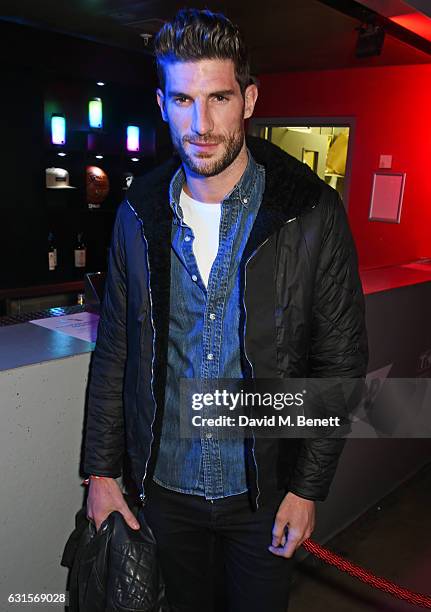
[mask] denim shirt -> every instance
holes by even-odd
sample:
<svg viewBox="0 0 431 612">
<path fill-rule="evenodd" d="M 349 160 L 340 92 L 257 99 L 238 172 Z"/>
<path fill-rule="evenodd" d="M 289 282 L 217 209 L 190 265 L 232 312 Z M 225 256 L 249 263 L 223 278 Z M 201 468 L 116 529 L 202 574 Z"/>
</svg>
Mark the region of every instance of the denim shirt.
<svg viewBox="0 0 431 612">
<path fill-rule="evenodd" d="M 172 231 L 170 311 L 167 374 L 164 413 L 159 450 L 153 479 L 161 485 L 180 492 L 204 496 L 209 500 L 247 492 L 244 439 L 218 439 L 214 429 L 201 428 L 200 438 L 180 438 L 180 378 L 242 378 L 240 343 L 240 286 L 239 263 L 260 205 L 264 189 L 265 173 L 263 166 L 257 164 L 248 150 L 248 164 L 240 180 L 222 202 L 218 251 L 210 272 L 207 288 L 203 283 L 192 248 L 194 236 L 191 228 L 184 223 L 179 198 L 186 178 L 181 166 L 175 174 L 170 185 L 170 202 L 174 212 Z"/>
</svg>

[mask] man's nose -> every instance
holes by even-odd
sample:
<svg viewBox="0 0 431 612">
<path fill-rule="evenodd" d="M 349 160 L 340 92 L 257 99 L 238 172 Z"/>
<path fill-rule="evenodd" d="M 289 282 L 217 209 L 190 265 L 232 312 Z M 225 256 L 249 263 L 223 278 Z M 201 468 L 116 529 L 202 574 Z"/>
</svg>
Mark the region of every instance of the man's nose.
<svg viewBox="0 0 431 612">
<path fill-rule="evenodd" d="M 213 129 L 213 123 L 210 112 L 205 102 L 195 101 L 193 112 L 192 129 L 196 134 L 203 135 L 210 133 Z"/>
</svg>

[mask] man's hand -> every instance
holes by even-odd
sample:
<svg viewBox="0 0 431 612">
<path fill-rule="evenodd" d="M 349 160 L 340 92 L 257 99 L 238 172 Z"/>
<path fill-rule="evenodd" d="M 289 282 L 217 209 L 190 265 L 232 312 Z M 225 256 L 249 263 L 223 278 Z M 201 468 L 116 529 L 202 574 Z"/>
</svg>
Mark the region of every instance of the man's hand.
<svg viewBox="0 0 431 612">
<path fill-rule="evenodd" d="M 87 517 L 94 521 L 97 530 L 99 530 L 101 524 L 112 511 L 118 511 L 122 514 L 125 521 L 132 529 L 139 529 L 140 525 L 131 511 L 128 506 L 118 484 L 114 478 L 104 478 L 97 479 L 90 479 L 89 490 L 87 501 Z"/>
<path fill-rule="evenodd" d="M 273 554 L 287 558 L 292 557 L 296 549 L 300 547 L 304 540 L 310 537 L 314 529 L 315 523 L 315 502 L 299 497 L 290 491 L 284 498 L 280 505 L 276 516 L 272 533 L 272 545 L 268 548 Z M 286 525 L 288 528 L 288 534 L 286 539 L 285 531 Z"/>
</svg>

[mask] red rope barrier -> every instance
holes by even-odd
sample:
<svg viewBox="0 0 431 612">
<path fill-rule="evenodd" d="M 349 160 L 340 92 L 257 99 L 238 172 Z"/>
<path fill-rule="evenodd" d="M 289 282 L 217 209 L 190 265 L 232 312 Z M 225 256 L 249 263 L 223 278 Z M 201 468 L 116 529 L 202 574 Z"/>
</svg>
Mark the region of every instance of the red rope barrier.
<svg viewBox="0 0 431 612">
<path fill-rule="evenodd" d="M 379 577 L 356 565 L 323 547 L 310 539 L 306 539 L 302 545 L 307 551 L 329 564 L 334 566 L 341 570 L 350 574 L 363 582 L 388 593 L 396 597 L 425 608 L 431 609 L 431 597 L 426 595 L 421 594 L 399 586 L 385 578 Z"/>
</svg>

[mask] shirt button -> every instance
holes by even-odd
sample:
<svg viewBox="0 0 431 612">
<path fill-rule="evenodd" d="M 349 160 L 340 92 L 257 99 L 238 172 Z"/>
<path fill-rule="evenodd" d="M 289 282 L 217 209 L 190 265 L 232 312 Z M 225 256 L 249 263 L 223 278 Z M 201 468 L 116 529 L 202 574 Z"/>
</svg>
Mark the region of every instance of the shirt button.
<svg viewBox="0 0 431 612">
<path fill-rule="evenodd" d="M 210 433 L 206 433 L 205 435 L 206 439 L 211 439 L 212 437 L 212 433 L 208 432 Z"/>
<path fill-rule="evenodd" d="M 216 315 L 214 313 L 210 313 L 209 316 L 210 320 L 214 320 L 216 319 Z"/>
<path fill-rule="evenodd" d="M 191 240 L 191 237 L 188 235 L 186 235 L 184 239 L 187 243 L 188 242 Z"/>
<path fill-rule="evenodd" d="M 194 282 L 198 281 L 197 280 L 197 276 L 196 275 L 192 275 L 192 277 L 191 277 Z"/>
<path fill-rule="evenodd" d="M 209 360 L 213 360 L 214 357 L 212 353 L 208 353 L 207 355 L 207 359 Z"/>
<path fill-rule="evenodd" d="M 243 203 L 246 203 L 244 204 L 248 203 L 248 198 L 243 198 Z"/>
</svg>

